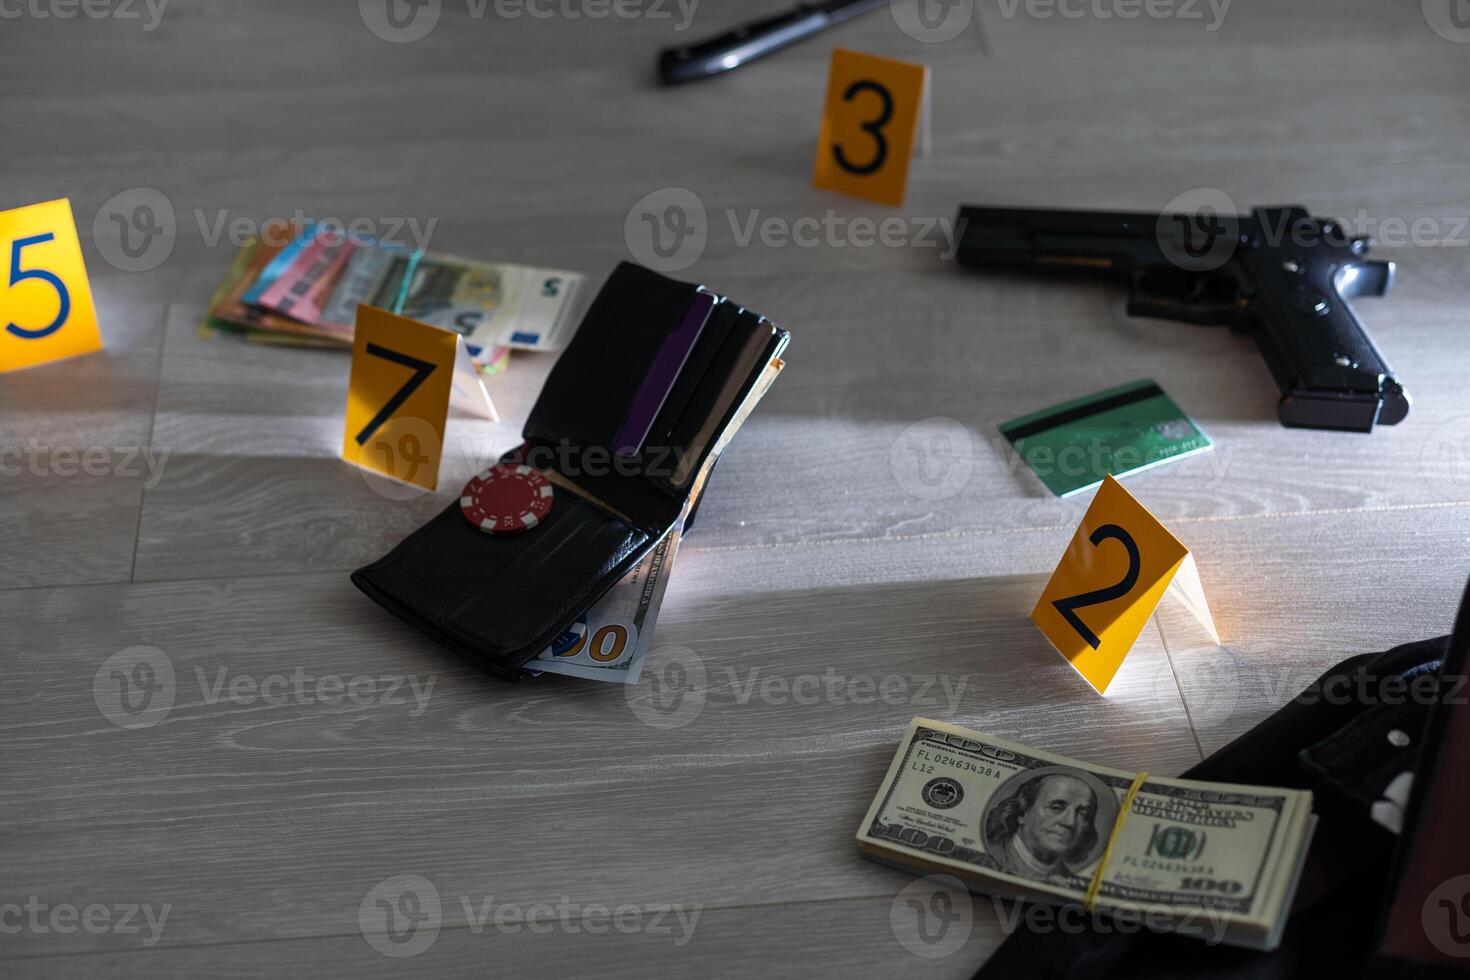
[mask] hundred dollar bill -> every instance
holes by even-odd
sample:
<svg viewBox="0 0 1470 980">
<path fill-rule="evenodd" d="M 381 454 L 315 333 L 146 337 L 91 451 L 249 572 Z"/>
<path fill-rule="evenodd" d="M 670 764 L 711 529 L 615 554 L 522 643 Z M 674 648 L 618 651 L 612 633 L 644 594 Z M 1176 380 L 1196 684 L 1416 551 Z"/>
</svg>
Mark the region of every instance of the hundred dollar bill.
<svg viewBox="0 0 1470 980">
<path fill-rule="evenodd" d="M 914 872 L 952 874 L 979 892 L 1053 904 L 1081 904 L 1113 838 L 1096 897 L 1097 910 L 1141 920 L 1149 926 L 1260 950 L 1278 946 L 1314 824 L 1309 791 L 1146 777 L 1120 824 L 1118 815 L 1137 774 L 1078 761 L 941 722 L 914 718 L 857 835 L 858 849 L 868 857 Z"/>
<path fill-rule="evenodd" d="M 505 346 L 540 351 L 554 351 L 566 346 L 579 316 L 585 276 L 575 272 L 505 263 L 498 263 L 433 253 L 418 255 L 403 249 L 379 245 L 356 248 L 321 315 L 325 322 L 352 325 L 359 303 L 395 311 L 402 300 L 401 315 L 462 333 L 472 358 Z"/>
<path fill-rule="evenodd" d="M 652 644 L 654 629 L 682 534 L 682 517 L 661 543 L 545 651 L 524 666 L 533 672 L 546 672 L 613 683 L 637 684 L 646 655 Z"/>
</svg>

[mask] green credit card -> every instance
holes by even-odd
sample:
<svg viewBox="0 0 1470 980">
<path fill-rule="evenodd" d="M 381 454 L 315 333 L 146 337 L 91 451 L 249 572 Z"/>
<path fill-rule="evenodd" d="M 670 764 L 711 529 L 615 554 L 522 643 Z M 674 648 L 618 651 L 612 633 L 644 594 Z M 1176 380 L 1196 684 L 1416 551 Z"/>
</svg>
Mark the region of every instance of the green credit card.
<svg viewBox="0 0 1470 980">
<path fill-rule="evenodd" d="M 1098 486 L 1107 474 L 1118 477 L 1212 449 L 1212 442 L 1153 380 L 1143 380 L 1080 398 L 1002 424 L 999 429 L 1019 455 L 1053 493 L 1062 498 Z"/>
</svg>

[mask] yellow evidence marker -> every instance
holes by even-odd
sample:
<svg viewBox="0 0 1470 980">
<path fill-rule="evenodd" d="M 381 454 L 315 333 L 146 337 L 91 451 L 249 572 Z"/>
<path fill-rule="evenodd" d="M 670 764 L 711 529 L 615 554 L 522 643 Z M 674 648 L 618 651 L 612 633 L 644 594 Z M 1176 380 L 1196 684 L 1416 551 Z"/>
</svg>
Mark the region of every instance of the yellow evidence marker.
<svg viewBox="0 0 1470 980">
<path fill-rule="evenodd" d="M 432 491 L 437 485 L 450 401 L 492 420 L 497 418 L 490 396 L 473 366 L 460 334 L 365 305 L 358 308 L 353 347 L 342 455 L 342 459 L 382 475 Z"/>
<path fill-rule="evenodd" d="M 814 186 L 893 206 L 902 205 L 917 130 L 923 125 L 923 144 L 927 144 L 928 67 L 838 48 L 834 49 L 815 162 Z"/>
<path fill-rule="evenodd" d="M 69 200 L 61 199 L 0 212 L 0 325 L 0 373 L 100 350 L 103 346 L 89 282 Z"/>
<path fill-rule="evenodd" d="M 1110 474 L 1105 478 L 1031 614 L 1032 621 L 1079 674 L 1099 693 L 1104 693 L 1167 590 L 1171 589 L 1218 644 L 1219 640 L 1192 554 Z"/>
</svg>

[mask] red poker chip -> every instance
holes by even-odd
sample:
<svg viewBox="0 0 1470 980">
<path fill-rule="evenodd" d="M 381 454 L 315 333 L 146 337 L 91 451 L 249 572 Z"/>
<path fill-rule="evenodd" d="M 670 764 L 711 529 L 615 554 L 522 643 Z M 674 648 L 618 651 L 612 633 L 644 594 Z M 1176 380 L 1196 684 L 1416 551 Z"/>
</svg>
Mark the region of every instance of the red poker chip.
<svg viewBox="0 0 1470 980">
<path fill-rule="evenodd" d="M 536 526 L 549 514 L 553 501 L 553 486 L 542 474 L 528 466 L 499 464 L 482 471 L 466 484 L 460 500 L 462 512 L 468 521 L 479 530 L 492 534 L 520 532 Z"/>
</svg>

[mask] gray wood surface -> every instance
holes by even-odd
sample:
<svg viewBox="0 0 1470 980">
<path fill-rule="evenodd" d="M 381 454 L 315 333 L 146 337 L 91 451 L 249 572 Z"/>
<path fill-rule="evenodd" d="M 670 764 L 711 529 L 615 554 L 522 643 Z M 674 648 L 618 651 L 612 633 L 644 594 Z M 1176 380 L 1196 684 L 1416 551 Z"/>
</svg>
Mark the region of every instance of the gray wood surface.
<svg viewBox="0 0 1470 980">
<path fill-rule="evenodd" d="M 1038 18 L 982 2 L 988 57 L 974 27 L 942 44 L 910 39 L 884 10 L 718 81 L 665 91 L 651 83 L 653 53 L 775 6 L 701 0 L 685 33 L 680 16 L 593 19 L 575 2 L 546 19 L 470 16 L 462 0 L 444 0 L 439 26 L 421 42 L 391 44 L 371 34 L 353 2 L 169 2 L 155 31 L 122 17 L 0 20 L 0 88 L 7 133 L 0 208 L 72 198 L 107 344 L 106 353 L 0 378 L 0 449 L 39 450 L 40 470 L 0 478 L 0 927 L 7 907 L 170 909 L 161 930 L 0 928 L 0 971 L 10 976 L 460 975 L 968 976 L 1004 936 L 1004 913 L 981 896 L 964 908 L 964 942 L 937 959 L 902 926 L 907 876 L 858 859 L 851 838 L 906 721 L 925 713 L 1098 762 L 1175 774 L 1252 726 L 1339 658 L 1448 630 L 1470 543 L 1470 396 L 1465 392 L 1461 287 L 1470 265 L 1465 85 L 1470 46 L 1436 35 L 1418 4 L 1235 1 L 1216 32 L 1197 21 Z M 706 281 L 792 330 L 789 368 L 726 455 L 678 561 L 643 684 L 629 692 L 557 678 L 510 688 L 473 673 L 370 603 L 346 579 L 440 507 L 482 461 L 513 444 L 553 359 L 520 353 L 492 387 L 503 421 L 451 418 L 440 492 L 401 499 L 338 460 L 348 358 L 200 338 L 195 326 L 233 251 L 207 234 L 217 221 L 291 214 L 433 222 L 433 249 L 580 269 L 596 280 L 629 252 L 623 225 L 640 198 L 671 186 L 692 190 L 708 211 L 708 244 L 685 276 Z M 1125 317 L 1120 292 L 1103 285 L 966 276 L 930 247 L 769 247 L 735 233 L 749 221 L 903 216 L 915 234 L 967 203 L 1156 209 L 1194 187 L 1220 188 L 1241 206 L 1292 201 L 1391 233 L 1419 219 L 1421 242 L 1381 248 L 1400 263 L 1398 284 L 1359 312 L 1416 400 L 1406 423 L 1365 436 L 1283 430 L 1273 419 L 1274 387 L 1252 344 L 1228 332 Z M 1056 501 L 995 444 L 997 423 L 1059 400 L 1147 375 L 1160 381 L 1217 440 L 1215 453 L 1132 478 L 1129 488 L 1193 549 L 1225 646 L 1206 645 L 1168 614 L 1145 633 L 1105 699 L 1092 694 L 1026 619 L 1088 500 Z M 838 44 L 932 66 L 934 150 L 914 165 L 905 207 L 891 210 L 811 189 L 809 171 L 830 49 Z M 361 925 L 380 881 L 422 875 L 443 903 L 439 938 L 412 960 L 381 955 Z M 173 209 L 174 248 L 156 269 L 126 272 L 93 218 L 133 188 L 158 190 Z M 109 658 L 139 647 L 172 676 L 173 707 L 148 728 L 114 725 L 94 690 Z M 624 908 L 626 930 L 532 929 L 542 903 L 586 913 Z M 917 476 L 947 462 L 968 474 L 949 496 Z M 65 451 L 104 453 L 107 474 L 72 473 Z M 705 675 L 692 702 L 667 685 L 677 665 Z M 965 434 L 941 460 L 918 451 L 937 432 Z M 665 906 L 698 917 L 686 941 Z"/>
</svg>

